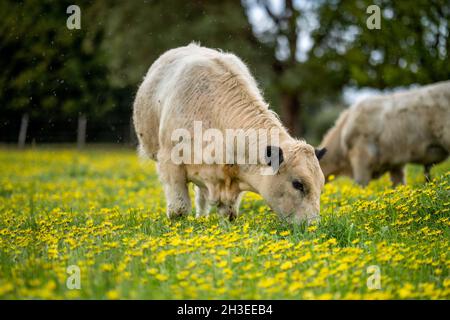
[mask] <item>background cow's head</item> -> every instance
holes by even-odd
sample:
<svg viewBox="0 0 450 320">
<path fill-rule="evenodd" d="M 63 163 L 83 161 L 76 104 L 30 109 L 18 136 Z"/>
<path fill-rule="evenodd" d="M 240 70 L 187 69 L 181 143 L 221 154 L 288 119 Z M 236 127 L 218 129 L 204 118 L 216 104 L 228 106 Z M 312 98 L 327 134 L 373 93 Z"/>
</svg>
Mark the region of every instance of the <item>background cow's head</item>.
<svg viewBox="0 0 450 320">
<path fill-rule="evenodd" d="M 352 177 L 352 170 L 351 165 L 347 157 L 342 156 L 340 149 L 339 151 L 334 150 L 331 145 L 331 147 L 321 145 L 321 147 L 332 151 L 327 151 L 327 152 L 320 161 L 320 165 L 323 173 L 327 180 L 329 176 L 333 175 L 337 176 L 342 175 Z"/>
</svg>

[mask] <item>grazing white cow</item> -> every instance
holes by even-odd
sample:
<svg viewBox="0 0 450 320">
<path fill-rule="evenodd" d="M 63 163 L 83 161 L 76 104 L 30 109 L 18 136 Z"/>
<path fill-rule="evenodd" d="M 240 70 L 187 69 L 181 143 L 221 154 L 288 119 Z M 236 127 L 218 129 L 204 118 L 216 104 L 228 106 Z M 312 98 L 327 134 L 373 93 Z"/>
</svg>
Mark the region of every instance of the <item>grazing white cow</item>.
<svg viewBox="0 0 450 320">
<path fill-rule="evenodd" d="M 322 156 L 323 150 L 315 151 L 313 147 L 303 141 L 292 138 L 265 102 L 254 79 L 243 62 L 235 55 L 191 44 L 190 45 L 170 50 L 165 53 L 153 63 L 139 88 L 135 99 L 133 117 L 141 151 L 150 158 L 157 161 L 159 176 L 164 188 L 167 205 L 167 214 L 169 218 L 185 214 L 192 210 L 187 185 L 190 181 L 195 184 L 197 216 L 207 214 L 211 206 L 216 205 L 219 212 L 233 219 L 238 213 L 239 202 L 243 191 L 251 191 L 261 194 L 279 216 L 291 222 L 310 221 L 318 218 L 320 206 L 319 201 L 324 179 L 316 153 Z M 180 130 L 195 137 L 195 121 L 201 121 L 204 130 L 213 129 L 222 133 L 229 129 L 248 131 L 261 129 L 271 132 L 278 132 L 278 145 L 264 145 L 265 160 L 253 164 L 219 163 L 208 164 L 185 161 L 181 163 L 174 162 L 173 156 L 174 144 L 173 135 L 175 131 Z M 277 173 L 270 175 L 260 174 L 276 160 L 279 164 Z M 234 149 L 233 157 L 239 156 Z"/>
<path fill-rule="evenodd" d="M 328 132 L 320 145 L 327 148 L 328 152 L 321 162 L 321 166 L 325 176 L 342 174 L 352 176 L 359 184 L 366 185 L 371 179 L 389 171 L 394 185 L 404 182 L 403 166 L 407 163 L 424 164 L 426 178 L 429 179 L 429 171 L 432 165 L 440 162 L 446 159 L 450 151 L 450 81 L 445 81 L 402 92 L 367 98 L 352 106 L 341 114 L 336 123 Z"/>
</svg>

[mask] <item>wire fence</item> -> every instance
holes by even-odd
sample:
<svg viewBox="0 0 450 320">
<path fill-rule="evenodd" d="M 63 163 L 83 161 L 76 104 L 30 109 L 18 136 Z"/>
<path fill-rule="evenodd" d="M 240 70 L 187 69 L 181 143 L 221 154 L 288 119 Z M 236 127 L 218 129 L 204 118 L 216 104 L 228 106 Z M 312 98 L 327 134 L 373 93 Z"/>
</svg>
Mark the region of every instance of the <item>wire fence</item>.
<svg viewBox="0 0 450 320">
<path fill-rule="evenodd" d="M 78 130 L 78 118 L 69 118 L 62 120 L 56 120 L 50 119 L 46 120 L 30 118 L 26 132 L 25 144 L 46 143 L 76 143 Z M 136 138 L 133 125 L 130 119 L 114 119 L 96 120 L 87 119 L 86 134 L 86 143 L 93 143 L 136 144 Z M 0 143 L 17 143 L 21 125 L 21 118 L 13 119 L 5 119 L 0 122 Z"/>
</svg>

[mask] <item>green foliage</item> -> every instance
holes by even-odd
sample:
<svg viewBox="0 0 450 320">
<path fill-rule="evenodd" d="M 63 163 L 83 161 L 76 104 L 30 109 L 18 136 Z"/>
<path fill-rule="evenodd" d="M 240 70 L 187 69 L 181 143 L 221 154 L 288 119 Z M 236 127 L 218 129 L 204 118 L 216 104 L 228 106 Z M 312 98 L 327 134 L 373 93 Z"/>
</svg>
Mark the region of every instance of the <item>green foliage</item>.
<svg viewBox="0 0 450 320">
<path fill-rule="evenodd" d="M 19 2 L 4 0 L 0 4 L 0 55 L 5 58 L 0 59 L 0 85 L 2 92 L 0 99 L 0 104 L 8 109 L 30 113 L 35 116 L 42 116 L 46 114 L 67 116 L 85 113 L 91 116 L 97 116 L 103 114 L 111 105 L 107 103 L 110 90 L 110 86 L 105 80 L 108 71 L 104 63 L 104 57 L 98 46 L 103 37 L 102 30 L 88 27 L 83 21 L 84 14 L 89 12 L 89 1 L 77 2 L 81 6 L 82 22 L 81 30 L 69 30 L 66 26 L 66 21 L 69 16 L 66 12 L 68 6 L 73 4 L 69 1 L 43 1 L 27 0 Z"/>
<path fill-rule="evenodd" d="M 327 184 L 321 197 L 321 222 L 311 225 L 292 226 L 281 220 L 270 210 L 261 197 L 248 192 L 242 201 L 239 218 L 231 222 L 216 213 L 197 219 L 193 214 L 169 221 L 165 214 L 164 194 L 153 163 L 143 166 L 132 150 L 96 150 L 79 151 L 67 149 L 38 149 L 23 151 L 0 149 L 0 168 L 5 169 L 0 178 L 0 299 L 323 299 L 446 299 L 450 298 L 449 261 L 450 160 L 432 168 L 432 182 L 424 183 L 419 166 L 408 166 L 407 185 L 393 188 L 387 174 L 363 189 L 348 178 L 339 178 Z M 80 269 L 80 290 L 71 290 L 66 285 L 69 275 L 67 267 L 76 264 Z M 380 268 L 381 290 L 368 289 L 369 265 Z"/>
<path fill-rule="evenodd" d="M 360 87 L 386 88 L 414 84 L 412 83 L 425 84 L 450 79 L 450 65 L 448 61 L 448 55 L 450 48 L 450 42 L 448 30 L 450 23 L 450 2 L 443 0 L 436 0 L 432 1 L 422 0 L 412 2 L 406 1 L 380 0 L 381 1 L 359 0 L 357 1 L 322 1 L 317 11 L 320 27 L 315 30 L 313 34 L 314 46 L 312 50 L 311 60 L 317 59 L 326 67 L 332 65 L 343 73 L 348 74 L 348 78 L 344 79 L 343 83 Z M 374 3 L 381 8 L 381 29 L 368 29 L 366 25 L 366 19 L 371 15 L 366 13 L 366 8 Z"/>
<path fill-rule="evenodd" d="M 66 26 L 68 1 L 6 0 L 0 2 L 0 78 L 2 119 L 28 112 L 34 117 L 44 119 L 49 115 L 63 119 L 82 113 L 103 119 L 129 119 L 133 97 L 139 83 L 154 60 L 166 50 L 196 41 L 206 46 L 233 52 L 246 62 L 260 84 L 265 96 L 272 108 L 279 113 L 288 125 L 289 119 L 295 117 L 304 136 L 316 141 L 320 139 L 324 126 L 333 124 L 331 119 L 317 128 L 316 118 L 329 119 L 320 113 L 329 108 L 340 110 L 342 89 L 347 86 L 385 88 L 433 82 L 450 79 L 449 50 L 450 3 L 445 0 L 420 0 L 415 2 L 387 0 L 370 1 L 366 0 L 345 1 L 341 0 L 299 2 L 287 0 L 281 2 L 280 10 L 269 10 L 257 26 L 250 23 L 248 13 L 256 7 L 264 14 L 268 0 L 185 1 L 181 0 L 123 1 L 116 0 L 78 1 L 82 13 L 81 30 L 68 30 Z M 382 16 L 380 30 L 368 30 L 366 8 L 372 4 L 380 5 Z M 312 47 L 300 62 L 297 58 L 297 44 L 311 31 Z M 288 54 L 280 57 L 279 52 L 283 51 Z M 287 109 L 292 114 L 282 115 Z"/>
<path fill-rule="evenodd" d="M 234 52 L 250 65 L 251 70 L 263 84 L 264 88 L 270 86 L 271 76 L 270 65 L 266 64 L 270 58 L 271 52 L 263 45 L 257 42 L 253 37 L 251 26 L 239 1 L 232 0 L 220 1 L 193 1 L 173 0 L 169 1 L 157 0 L 146 2 L 126 1 L 116 2 L 113 6 L 106 8 L 108 19 L 104 21 L 107 35 L 103 43 L 104 48 L 109 54 L 109 66 L 112 71 L 112 81 L 115 85 L 123 87 L 129 85 L 136 88 L 150 66 L 161 54 L 170 49 L 186 45 L 194 41 L 208 47 Z"/>
</svg>

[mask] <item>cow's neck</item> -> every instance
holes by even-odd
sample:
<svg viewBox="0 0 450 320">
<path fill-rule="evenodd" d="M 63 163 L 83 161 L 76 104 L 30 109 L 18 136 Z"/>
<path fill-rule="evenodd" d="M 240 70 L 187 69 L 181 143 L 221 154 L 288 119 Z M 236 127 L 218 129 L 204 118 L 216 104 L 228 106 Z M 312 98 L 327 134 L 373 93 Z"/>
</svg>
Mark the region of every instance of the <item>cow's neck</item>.
<svg viewBox="0 0 450 320">
<path fill-rule="evenodd" d="M 259 164 L 260 165 L 243 165 L 239 166 L 239 172 L 238 176 L 239 182 L 239 188 L 243 191 L 249 191 L 254 192 L 260 194 L 259 189 L 264 179 L 265 175 L 262 174 L 263 170 L 268 168 L 268 166 Z M 290 143 L 295 143 L 295 140 L 291 137 L 284 131 L 280 136 L 280 145 L 282 149 Z"/>
</svg>

